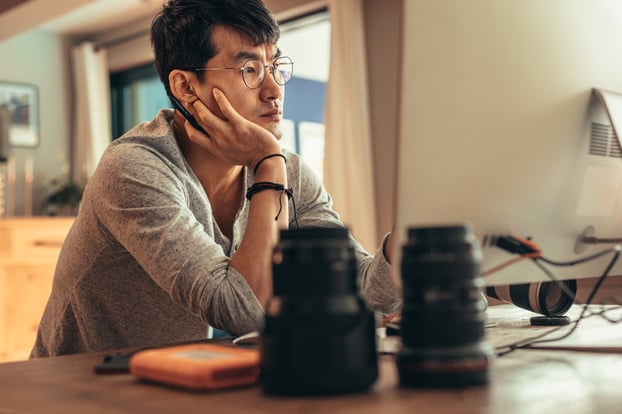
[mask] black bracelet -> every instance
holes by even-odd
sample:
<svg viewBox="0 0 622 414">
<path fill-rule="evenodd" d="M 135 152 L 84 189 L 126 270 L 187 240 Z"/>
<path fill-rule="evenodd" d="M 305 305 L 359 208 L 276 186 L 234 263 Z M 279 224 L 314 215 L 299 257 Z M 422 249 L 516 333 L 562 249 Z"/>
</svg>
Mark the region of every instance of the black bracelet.
<svg viewBox="0 0 622 414">
<path fill-rule="evenodd" d="M 288 189 L 282 184 L 264 181 L 255 183 L 246 191 L 246 198 L 250 201 L 254 195 L 262 191 L 267 190 L 272 190 L 283 193 L 287 195 L 288 199 L 292 200 L 293 206 L 293 213 L 295 222 L 297 227 L 299 227 L 298 222 L 297 215 L 296 206 L 295 202 L 293 198 L 293 193 L 292 188 Z M 279 196 L 279 209 L 275 218 L 277 221 L 279 217 L 282 210 L 282 200 Z"/>
<path fill-rule="evenodd" d="M 287 194 L 288 198 L 292 198 L 292 193 L 291 189 L 287 189 L 283 184 L 276 183 L 264 181 L 260 182 L 256 182 L 246 191 L 246 198 L 250 201 L 255 194 L 265 190 L 274 190 L 280 192 L 284 192 Z"/>
<path fill-rule="evenodd" d="M 283 158 L 284 161 L 287 162 L 287 160 L 284 154 L 280 153 L 273 153 L 275 154 L 270 154 L 264 157 L 258 161 L 253 170 L 253 174 L 256 174 L 258 169 L 262 162 L 270 158 L 276 157 L 280 157 Z"/>
</svg>

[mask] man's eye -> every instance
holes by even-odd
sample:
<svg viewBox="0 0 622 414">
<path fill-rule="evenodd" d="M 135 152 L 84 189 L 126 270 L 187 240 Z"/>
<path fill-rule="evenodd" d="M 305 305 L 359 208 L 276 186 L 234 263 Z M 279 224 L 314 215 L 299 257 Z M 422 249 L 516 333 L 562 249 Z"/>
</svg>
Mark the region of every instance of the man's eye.
<svg viewBox="0 0 622 414">
<path fill-rule="evenodd" d="M 253 67 L 252 66 L 248 66 L 243 68 L 244 73 L 252 74 L 256 73 L 256 69 Z"/>
</svg>

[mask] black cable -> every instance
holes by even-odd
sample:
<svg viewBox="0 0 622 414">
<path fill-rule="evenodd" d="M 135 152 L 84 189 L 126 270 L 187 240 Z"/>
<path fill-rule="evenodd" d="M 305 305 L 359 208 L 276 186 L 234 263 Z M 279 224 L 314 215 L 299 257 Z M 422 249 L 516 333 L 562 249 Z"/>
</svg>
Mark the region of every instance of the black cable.
<svg viewBox="0 0 622 414">
<path fill-rule="evenodd" d="M 593 312 L 604 319 L 610 323 L 615 324 L 622 322 L 622 313 L 618 318 L 614 319 L 606 315 L 607 312 L 609 312 L 620 309 L 622 308 L 622 300 L 619 298 L 613 298 L 614 304 L 608 304 L 611 305 L 617 305 L 612 308 L 604 309 L 605 304 L 601 304 L 601 310 L 597 312 Z"/>
<path fill-rule="evenodd" d="M 557 262 L 543 256 L 540 256 L 539 259 L 547 263 L 552 265 L 561 267 L 562 266 L 572 266 L 593 260 L 594 260 L 611 252 L 617 251 L 618 252 L 621 250 L 620 246 L 614 246 L 614 247 L 607 249 L 601 251 L 591 255 L 570 261 L 562 262 Z"/>
<path fill-rule="evenodd" d="M 586 236 L 581 239 L 582 242 L 588 244 L 599 244 L 604 243 L 602 244 L 611 243 L 622 243 L 622 238 L 602 238 L 592 237 Z"/>
<path fill-rule="evenodd" d="M 296 225 L 296 228 L 299 229 L 300 227 L 297 216 L 297 209 L 296 205 L 295 200 L 292 193 L 290 199 L 292 202 L 293 211 L 294 221 Z M 290 192 L 291 194 L 291 190 L 290 188 Z"/>
<path fill-rule="evenodd" d="M 560 326 L 528 339 L 511 344 L 495 348 L 498 357 L 506 355 L 518 349 L 528 348 L 535 344 L 539 343 L 552 342 L 564 339 L 573 333 L 576 329 L 580 321 L 590 316 L 599 315 L 610 322 L 617 323 L 620 321 L 610 319 L 604 316 L 605 311 L 604 309 L 600 312 L 592 312 L 586 316 L 588 308 L 599 289 L 620 256 L 620 246 L 614 247 L 581 259 L 565 262 L 558 262 L 542 257 L 537 258 L 547 263 L 559 266 L 571 266 L 601 257 L 605 254 L 612 252 L 614 253 L 613 257 L 602 274 L 597 281 L 589 295 L 587 300 L 577 320 L 573 322 L 571 329 L 561 336 L 546 339 L 542 339 L 551 334 L 565 327 L 566 326 Z M 555 282 L 559 285 L 563 285 L 559 281 L 553 274 L 536 261 L 536 264 Z M 574 294 L 569 295 L 574 298 Z"/>
</svg>

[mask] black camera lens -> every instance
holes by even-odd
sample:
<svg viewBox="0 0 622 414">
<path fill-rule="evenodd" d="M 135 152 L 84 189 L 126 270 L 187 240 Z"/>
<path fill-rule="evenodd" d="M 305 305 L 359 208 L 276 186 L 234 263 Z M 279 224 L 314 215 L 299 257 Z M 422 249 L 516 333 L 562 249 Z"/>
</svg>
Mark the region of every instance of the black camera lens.
<svg viewBox="0 0 622 414">
<path fill-rule="evenodd" d="M 491 286 L 486 288 L 486 294 L 491 297 L 502 301 L 545 316 L 560 316 L 566 313 L 573 304 L 577 289 L 577 283 L 575 279 L 571 279 L 557 282 L 553 281 L 537 282 L 503 286 Z"/>
<path fill-rule="evenodd" d="M 366 390 L 376 381 L 378 373 L 374 315 L 359 294 L 357 281 L 358 269 L 354 248 L 346 228 L 306 228 L 280 231 L 280 239 L 273 254 L 273 283 L 274 295 L 267 305 L 261 333 L 261 383 L 265 393 L 281 395 L 312 395 L 346 393 Z"/>
<path fill-rule="evenodd" d="M 408 238 L 404 245 L 401 266 L 403 301 L 401 329 L 402 347 L 396 358 L 401 386 L 446 388 L 483 384 L 489 382 L 489 372 L 493 356 L 492 349 L 486 341 L 484 329 L 486 302 L 482 294 L 482 283 L 480 274 L 481 252 L 479 245 L 468 225 L 431 227 L 413 227 L 408 229 Z"/>
</svg>

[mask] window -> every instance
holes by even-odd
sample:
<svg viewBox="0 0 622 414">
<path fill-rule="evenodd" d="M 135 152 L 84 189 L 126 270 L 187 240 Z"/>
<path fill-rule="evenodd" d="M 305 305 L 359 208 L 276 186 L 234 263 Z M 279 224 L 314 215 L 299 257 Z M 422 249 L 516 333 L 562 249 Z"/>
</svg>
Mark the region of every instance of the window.
<svg viewBox="0 0 622 414">
<path fill-rule="evenodd" d="M 119 137 L 129 129 L 139 123 L 150 120 L 156 115 L 160 108 L 170 107 L 170 102 L 161 83 L 153 64 L 148 64 L 135 68 L 114 74 L 110 76 L 111 92 L 111 105 L 112 133 L 113 137 Z"/>
<path fill-rule="evenodd" d="M 279 45 L 283 53 L 291 57 L 294 62 L 294 77 L 286 87 L 284 109 L 284 119 L 282 145 L 286 149 L 300 154 L 303 158 L 319 176 L 323 177 L 324 143 L 324 115 L 326 84 L 329 72 L 330 44 L 330 22 L 327 12 L 323 12 L 281 24 L 281 37 Z"/>
<path fill-rule="evenodd" d="M 290 56 L 294 62 L 294 76 L 285 89 L 284 119 L 282 124 L 283 136 L 281 143 L 285 149 L 300 154 L 319 176 L 323 177 L 324 141 L 324 114 L 326 85 L 329 70 L 330 24 L 327 11 L 281 23 L 281 38 L 279 45 L 284 54 Z M 171 107 L 170 103 L 152 63 L 113 74 L 110 76 L 111 92 L 112 133 L 114 137 L 118 137 L 138 123 L 151 120 L 161 108 Z"/>
</svg>

